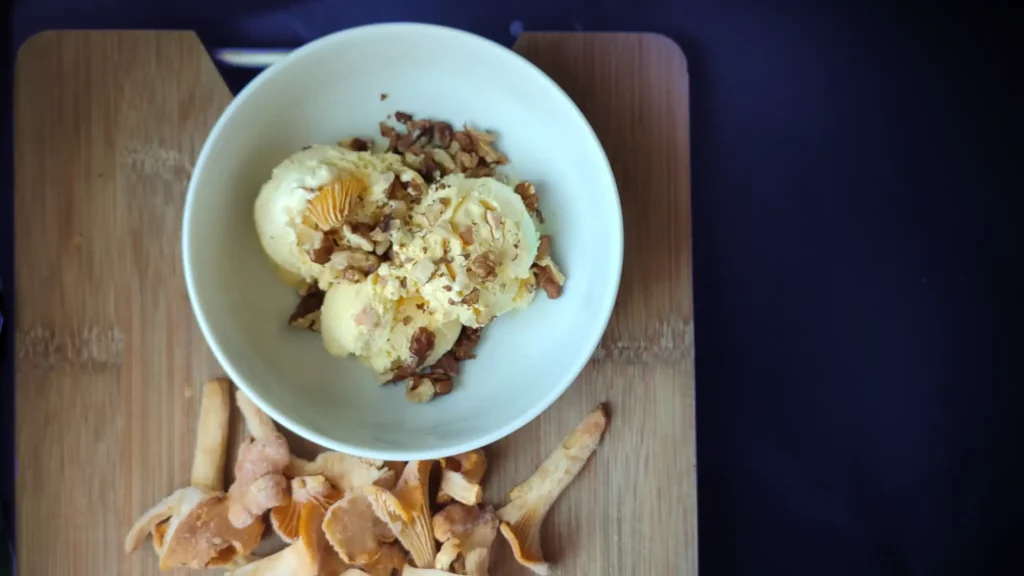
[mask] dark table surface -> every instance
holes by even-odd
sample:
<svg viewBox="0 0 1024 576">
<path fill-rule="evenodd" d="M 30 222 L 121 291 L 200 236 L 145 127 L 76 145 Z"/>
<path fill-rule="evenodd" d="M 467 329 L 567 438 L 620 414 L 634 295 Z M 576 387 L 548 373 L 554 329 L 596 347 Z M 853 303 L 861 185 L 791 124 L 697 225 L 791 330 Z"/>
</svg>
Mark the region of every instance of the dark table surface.
<svg viewBox="0 0 1024 576">
<path fill-rule="evenodd" d="M 1022 260 L 1011 196 L 1021 192 L 1019 129 L 1020 79 L 1019 20 L 991 6 L 931 5 L 916 9 L 898 2 L 726 1 L 673 3 L 592 1 L 507 2 L 406 0 L 287 2 L 282 0 L 138 2 L 131 0 L 21 0 L 12 9 L 11 55 L 28 36 L 47 28 L 192 28 L 210 46 L 293 46 L 342 28 L 378 21 L 413 20 L 461 27 L 511 45 L 514 30 L 641 30 L 665 33 L 682 45 L 690 63 L 691 87 L 700 561 L 702 574 L 939 574 L 1024 573 L 1020 550 L 1022 420 L 1017 417 L 1021 378 L 1012 353 L 1020 339 L 1009 330 L 1021 307 L 1009 298 L 1022 293 L 1013 270 Z M 3 328 L 5 350 L 0 443 L 4 466 L 12 462 L 12 325 Z M 10 193 L 0 193 L 0 266 L 9 316 L 12 282 Z M 8 527 L 13 501 L 11 469 L 0 476 Z M 224 72 L 233 90 L 245 84 L 248 73 Z M 2 163 L 10 191 L 10 139 Z M 10 135 L 10 114 L 2 115 Z"/>
</svg>

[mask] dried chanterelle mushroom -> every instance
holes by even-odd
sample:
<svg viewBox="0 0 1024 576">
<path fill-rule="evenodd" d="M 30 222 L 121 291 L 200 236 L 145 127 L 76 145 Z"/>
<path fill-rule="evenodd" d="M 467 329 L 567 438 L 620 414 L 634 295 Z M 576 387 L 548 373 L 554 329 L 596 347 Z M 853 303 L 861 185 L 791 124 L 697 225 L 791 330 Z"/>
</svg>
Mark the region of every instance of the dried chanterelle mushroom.
<svg viewBox="0 0 1024 576">
<path fill-rule="evenodd" d="M 277 429 L 273 421 L 239 390 L 236 394 L 236 401 L 242 414 L 251 437 L 240 445 L 235 467 L 235 481 L 228 491 L 229 519 L 234 526 L 248 525 L 267 511 L 286 502 L 289 485 L 283 473 L 292 458 L 286 439 Z"/>
<path fill-rule="evenodd" d="M 543 575 L 549 573 L 549 564 L 544 561 L 541 545 L 540 531 L 545 515 L 561 493 L 578 474 L 590 456 L 595 451 L 607 425 L 607 417 L 602 405 L 593 411 L 570 433 L 532 476 L 511 491 L 509 503 L 496 512 L 501 521 L 500 531 L 511 546 L 516 560 L 536 573 Z"/>
<path fill-rule="evenodd" d="M 485 453 L 481 448 L 472 451 L 441 459 L 440 462 L 442 467 L 440 485 L 436 500 L 440 503 L 446 503 L 452 500 L 469 505 L 475 505 L 481 502 L 482 494 L 481 482 L 486 470 L 487 462 Z"/>
<path fill-rule="evenodd" d="M 407 464 L 392 493 L 379 486 L 369 486 L 363 489 L 370 501 L 377 516 L 384 521 L 411 555 L 414 564 L 418 567 L 430 567 L 433 563 L 437 550 L 430 524 L 430 504 L 428 494 L 428 483 L 433 461 L 414 461 Z"/>
<path fill-rule="evenodd" d="M 364 566 L 377 560 L 383 550 L 384 544 L 395 539 L 395 535 L 386 523 L 377 516 L 371 503 L 364 492 L 358 490 L 346 494 L 344 498 L 332 505 L 324 519 L 322 526 L 327 539 L 341 558 L 349 564 Z"/>
<path fill-rule="evenodd" d="M 259 543 L 264 527 L 261 517 L 238 529 L 229 522 L 227 498 L 223 492 L 223 471 L 226 455 L 230 413 L 230 381 L 219 379 L 207 383 L 204 388 L 201 403 L 197 443 L 192 469 L 191 486 L 177 490 L 138 518 L 126 537 L 124 550 L 131 552 L 138 548 L 148 533 L 152 534 L 154 547 L 160 556 L 160 569 L 180 567 L 201 568 L 233 565 L 248 556 Z"/>
<path fill-rule="evenodd" d="M 333 485 L 344 493 L 373 484 L 389 489 L 395 484 L 395 472 L 381 460 L 364 459 L 338 452 L 323 452 L 311 461 L 296 457 L 292 457 L 285 470 L 285 474 L 290 477 L 314 475 L 322 475 Z"/>
<path fill-rule="evenodd" d="M 290 493 L 286 495 L 284 503 L 271 509 L 270 517 L 272 526 L 277 534 L 286 542 L 293 543 L 299 538 L 301 512 L 305 504 L 311 502 L 318 504 L 325 513 L 335 503 L 341 498 L 341 492 L 330 483 L 323 475 L 314 476 L 304 476 L 291 479 L 290 484 Z"/>
<path fill-rule="evenodd" d="M 469 576 L 488 576 L 489 550 L 498 533 L 499 519 L 490 507 L 469 506 L 453 502 L 433 516 L 432 525 L 435 538 L 443 543 L 441 551 L 435 558 L 435 568 L 448 569 L 460 556 L 465 567 L 465 573 Z"/>
<path fill-rule="evenodd" d="M 325 554 L 331 553 L 325 544 L 320 526 L 324 515 L 323 509 L 317 502 L 306 502 L 301 508 L 299 524 L 299 539 L 286 548 L 272 555 L 248 564 L 233 572 L 233 576 L 319 576 L 321 567 Z"/>
</svg>

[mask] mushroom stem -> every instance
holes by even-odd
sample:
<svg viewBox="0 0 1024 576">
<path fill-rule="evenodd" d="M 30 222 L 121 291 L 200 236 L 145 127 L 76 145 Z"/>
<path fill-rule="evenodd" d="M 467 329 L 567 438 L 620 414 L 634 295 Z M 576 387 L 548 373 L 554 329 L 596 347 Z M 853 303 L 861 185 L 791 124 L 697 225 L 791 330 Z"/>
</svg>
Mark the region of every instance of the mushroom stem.
<svg viewBox="0 0 1024 576">
<path fill-rule="evenodd" d="M 191 473 L 191 486 L 221 492 L 224 488 L 224 468 L 226 459 L 230 413 L 230 382 L 226 379 L 218 379 L 207 382 L 204 386 L 200 409 L 200 414 L 197 431 L 197 441 Z"/>
<path fill-rule="evenodd" d="M 246 427 L 251 436 L 257 440 L 267 440 L 279 433 L 276 426 L 269 416 L 267 415 L 253 403 L 240 389 L 236 391 L 236 401 L 245 421 Z"/>
</svg>

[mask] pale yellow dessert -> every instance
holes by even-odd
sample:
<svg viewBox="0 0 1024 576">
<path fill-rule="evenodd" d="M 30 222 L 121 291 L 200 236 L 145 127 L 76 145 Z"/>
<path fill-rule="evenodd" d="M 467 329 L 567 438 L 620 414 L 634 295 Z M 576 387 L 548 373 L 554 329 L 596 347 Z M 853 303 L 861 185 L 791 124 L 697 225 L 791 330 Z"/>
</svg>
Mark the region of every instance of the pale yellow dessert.
<svg viewBox="0 0 1024 576">
<path fill-rule="evenodd" d="M 338 146 L 315 145 L 294 154 L 274 169 L 271 178 L 262 188 L 255 204 L 254 214 L 257 232 L 264 250 L 287 282 L 294 284 L 302 282 L 317 284 L 325 290 L 340 279 L 343 267 L 336 262 L 316 263 L 310 255 L 324 242 L 325 234 L 333 225 L 331 208 L 339 208 L 334 201 L 332 186 L 341 194 L 352 194 L 343 218 L 347 222 L 374 223 L 379 220 L 381 209 L 388 204 L 387 192 L 395 177 L 408 180 L 419 176 L 404 166 L 397 155 L 354 151 Z M 319 198 L 324 201 L 320 206 L 315 200 Z"/>
<path fill-rule="evenodd" d="M 399 261 L 383 264 L 378 271 L 378 288 L 388 300 L 420 296 L 427 302 L 429 311 L 442 320 L 457 320 L 465 326 L 480 327 L 512 309 L 527 306 L 534 296 L 531 268 L 537 255 L 539 234 L 521 199 L 511 187 L 493 178 L 469 178 L 453 173 L 432 186 L 413 212 L 408 223 L 393 234 L 393 250 Z"/>
<path fill-rule="evenodd" d="M 493 176 L 495 164 L 485 164 L 485 156 L 500 164 L 506 160 L 489 146 L 494 137 L 478 131 L 412 131 L 416 124 L 410 120 L 408 135 L 390 140 L 389 149 L 408 147 L 402 155 L 390 152 L 357 151 L 341 146 L 313 146 L 298 152 L 277 167 L 255 203 L 256 228 L 263 248 L 285 279 L 316 300 L 312 306 L 300 304 L 292 325 L 320 330 L 326 350 L 337 356 L 355 356 L 386 381 L 406 378 L 433 364 L 454 347 L 464 327 L 481 328 L 503 314 L 531 303 L 539 286 L 556 298 L 564 279 L 550 258 L 550 238 L 541 239 L 535 219 L 540 217 L 533 189 L 526 183 L 516 188 Z"/>
</svg>

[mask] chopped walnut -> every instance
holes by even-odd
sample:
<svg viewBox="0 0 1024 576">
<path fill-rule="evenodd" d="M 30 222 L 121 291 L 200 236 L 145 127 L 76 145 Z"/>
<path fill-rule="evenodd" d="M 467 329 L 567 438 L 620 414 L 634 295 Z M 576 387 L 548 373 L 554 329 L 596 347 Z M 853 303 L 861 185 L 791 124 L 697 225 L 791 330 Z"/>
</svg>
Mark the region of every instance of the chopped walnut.
<svg viewBox="0 0 1024 576">
<path fill-rule="evenodd" d="M 453 134 L 453 139 L 459 146 L 461 151 L 470 152 L 475 152 L 475 147 L 473 139 L 467 131 L 458 131 Z"/>
<path fill-rule="evenodd" d="M 479 162 L 479 158 L 475 153 L 471 153 L 460 150 L 454 154 L 454 162 L 459 172 L 464 172 L 476 167 Z"/>
<path fill-rule="evenodd" d="M 347 268 L 342 271 L 342 278 L 347 281 L 352 283 L 356 283 L 361 282 L 366 279 L 366 275 L 359 271 L 351 268 Z"/>
<path fill-rule="evenodd" d="M 539 198 L 536 194 L 535 186 L 532 183 L 524 181 L 516 185 L 514 189 L 515 193 L 521 197 L 529 213 L 535 216 L 543 223 L 543 216 L 539 208 Z"/>
<path fill-rule="evenodd" d="M 435 343 L 435 333 L 428 328 L 421 326 L 414 333 L 411 339 L 410 346 L 410 352 L 417 360 L 419 366 L 423 363 L 433 350 Z"/>
<path fill-rule="evenodd" d="M 367 151 L 371 149 L 371 145 L 367 140 L 360 138 L 351 138 L 347 143 L 347 147 L 352 150 L 358 152 L 363 151 Z"/>
<path fill-rule="evenodd" d="M 446 175 L 457 171 L 455 162 L 449 154 L 444 150 L 440 148 L 434 148 L 429 151 L 436 166 L 439 167 L 441 172 Z"/>
<path fill-rule="evenodd" d="M 550 257 L 551 247 L 551 242 L 552 240 L 550 235 L 542 235 L 539 240 L 539 242 L 536 260 L 540 261 L 546 258 Z"/>
<path fill-rule="evenodd" d="M 421 161 L 421 173 L 427 182 L 433 182 L 441 177 L 441 170 L 437 163 L 433 154 L 429 153 L 422 156 Z"/>
<path fill-rule="evenodd" d="M 402 111 L 396 111 L 394 116 L 396 121 L 404 124 L 412 121 L 413 117 L 412 115 Z"/>
<path fill-rule="evenodd" d="M 560 297 L 562 291 L 562 287 L 557 278 L 553 270 L 547 266 L 534 266 L 533 272 L 538 284 L 545 292 L 549 299 L 556 299 Z"/>
<path fill-rule="evenodd" d="M 467 131 L 472 139 L 475 150 L 486 163 L 490 164 L 499 165 L 507 163 L 507 158 L 503 155 L 495 150 L 492 145 L 495 139 L 495 135 L 489 132 L 475 130 L 467 127 Z"/>
<path fill-rule="evenodd" d="M 451 351 L 457 360 L 462 361 L 474 358 L 473 352 L 479 341 L 481 333 L 481 328 L 463 327 Z"/>
<path fill-rule="evenodd" d="M 322 307 L 325 295 L 324 291 L 318 288 L 314 288 L 301 298 L 289 320 L 290 325 L 297 328 L 318 331 L 319 325 L 320 311 Z"/>
<path fill-rule="evenodd" d="M 381 262 L 379 257 L 375 253 L 359 250 L 341 250 L 333 253 L 330 260 L 331 265 L 342 270 L 353 269 L 365 274 L 370 274 L 378 268 Z M 370 243 L 371 251 L 374 243 Z"/>
<path fill-rule="evenodd" d="M 472 245 L 474 241 L 473 230 L 472 226 L 466 226 L 459 232 L 459 236 L 463 243 L 467 246 Z"/>
<path fill-rule="evenodd" d="M 323 265 L 330 261 L 331 256 L 335 249 L 335 244 L 329 236 L 325 234 L 322 239 L 319 247 L 307 253 L 310 259 L 310 260 L 317 264 Z"/>
<path fill-rule="evenodd" d="M 387 191 L 387 196 L 391 202 L 400 202 L 404 205 L 407 201 L 411 199 L 411 196 L 396 173 Z"/>
<path fill-rule="evenodd" d="M 407 152 L 413 151 L 413 147 L 415 146 L 415 135 L 411 133 L 406 133 L 406 134 L 399 136 L 395 148 L 399 153 L 404 154 Z M 422 154 L 422 151 L 418 152 Z"/>
<path fill-rule="evenodd" d="M 453 131 L 452 126 L 446 122 L 436 122 L 433 127 L 433 144 L 442 148 L 447 148 L 452 141 Z"/>
<path fill-rule="evenodd" d="M 431 367 L 431 372 L 438 372 L 454 376 L 459 374 L 459 361 L 454 352 L 450 351 L 440 357 Z"/>
<path fill-rule="evenodd" d="M 453 389 L 453 380 L 450 374 L 439 372 L 432 372 L 425 375 L 432 383 L 436 395 L 448 395 Z"/>
<path fill-rule="evenodd" d="M 388 138 L 388 143 L 386 149 L 387 152 L 395 152 L 397 149 L 397 145 L 399 136 L 396 130 L 392 127 L 382 122 L 380 123 L 382 135 Z"/>
<path fill-rule="evenodd" d="M 460 301 L 466 305 L 475 305 L 479 303 L 480 297 L 480 290 L 477 288 L 475 288 Z"/>
<path fill-rule="evenodd" d="M 493 252 L 489 251 L 477 256 L 470 264 L 469 269 L 480 281 L 489 282 L 497 279 L 497 263 Z"/>
<path fill-rule="evenodd" d="M 465 176 L 472 178 L 476 178 L 493 177 L 495 174 L 495 170 L 490 166 L 485 165 L 481 166 L 478 166 L 465 171 Z"/>
<path fill-rule="evenodd" d="M 432 381 L 428 377 L 416 375 L 406 380 L 406 390 L 405 395 L 407 400 L 418 403 L 427 403 L 435 396 L 436 390 Z"/>
</svg>

